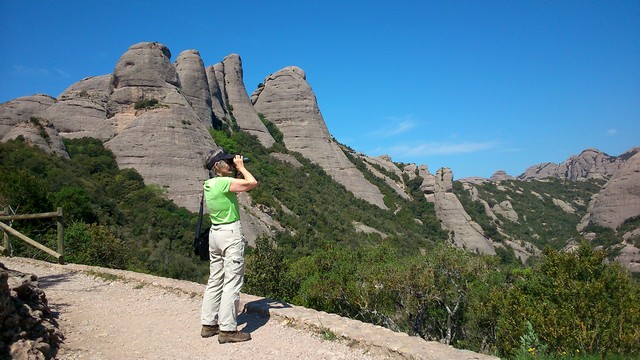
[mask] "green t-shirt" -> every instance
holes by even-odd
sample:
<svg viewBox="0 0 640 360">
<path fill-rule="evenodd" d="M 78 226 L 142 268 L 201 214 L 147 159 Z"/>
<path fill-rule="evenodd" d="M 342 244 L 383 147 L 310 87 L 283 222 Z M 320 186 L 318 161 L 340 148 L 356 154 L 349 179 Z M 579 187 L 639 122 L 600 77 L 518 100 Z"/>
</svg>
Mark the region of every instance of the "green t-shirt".
<svg viewBox="0 0 640 360">
<path fill-rule="evenodd" d="M 212 224 L 223 224 L 233 222 L 240 219 L 238 202 L 236 193 L 229 191 L 232 179 L 231 177 L 215 177 L 204 182 L 204 191 L 206 203 L 208 208 Z"/>
</svg>

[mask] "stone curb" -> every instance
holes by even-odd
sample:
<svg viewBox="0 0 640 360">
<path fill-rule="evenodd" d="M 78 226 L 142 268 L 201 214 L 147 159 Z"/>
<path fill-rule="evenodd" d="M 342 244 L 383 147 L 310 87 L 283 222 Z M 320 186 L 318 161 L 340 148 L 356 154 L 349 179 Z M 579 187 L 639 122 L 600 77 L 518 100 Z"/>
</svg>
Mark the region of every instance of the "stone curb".
<svg viewBox="0 0 640 360">
<path fill-rule="evenodd" d="M 392 331 L 383 327 L 327 313 L 248 294 L 241 294 L 240 302 L 245 311 L 279 319 L 283 323 L 321 334 L 331 332 L 340 340 L 351 346 L 366 350 L 370 353 L 384 358 L 405 359 L 445 359 L 478 360 L 499 359 L 499 358 L 466 350 L 457 349 L 439 342 L 427 341 L 418 337 Z M 101 276 L 108 274 L 115 277 L 115 281 L 135 281 L 145 285 L 155 286 L 171 292 L 178 292 L 193 297 L 201 297 L 205 285 L 189 281 L 172 279 L 146 274 L 114 269 L 75 264 L 68 264 L 62 265 L 31 259 L 14 257 L 6 260 L 12 262 L 19 261 L 38 266 L 56 267 L 62 272 L 80 272 L 90 275 Z M 0 257 L 0 262 L 7 258 Z"/>
</svg>

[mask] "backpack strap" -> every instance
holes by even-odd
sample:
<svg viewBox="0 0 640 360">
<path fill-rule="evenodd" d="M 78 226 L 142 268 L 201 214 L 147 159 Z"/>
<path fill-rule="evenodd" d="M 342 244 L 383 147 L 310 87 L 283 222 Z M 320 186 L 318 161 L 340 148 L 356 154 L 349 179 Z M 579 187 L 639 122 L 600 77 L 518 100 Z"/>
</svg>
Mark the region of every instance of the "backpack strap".
<svg viewBox="0 0 640 360">
<path fill-rule="evenodd" d="M 197 239 L 200 234 L 202 228 L 203 216 L 204 195 L 204 190 L 203 190 L 200 203 L 198 219 L 196 226 L 195 236 Z"/>
</svg>

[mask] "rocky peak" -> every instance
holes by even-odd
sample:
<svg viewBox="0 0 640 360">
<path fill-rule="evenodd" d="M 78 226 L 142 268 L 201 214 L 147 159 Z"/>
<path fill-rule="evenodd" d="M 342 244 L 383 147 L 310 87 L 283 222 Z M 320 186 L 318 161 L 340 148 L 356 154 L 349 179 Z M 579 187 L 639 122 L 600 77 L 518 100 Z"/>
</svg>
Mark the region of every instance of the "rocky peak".
<svg viewBox="0 0 640 360">
<path fill-rule="evenodd" d="M 257 137 L 260 142 L 268 149 L 276 142 L 260 119 L 250 100 L 243 82 L 243 75 L 242 62 L 240 56 L 236 54 L 230 54 L 224 58 L 223 62 L 224 68 L 224 81 L 228 104 L 229 111 L 233 116 L 241 129 Z"/>
<path fill-rule="evenodd" d="M 165 45 L 155 42 L 143 42 L 132 46 L 122 56 L 116 65 L 114 72 L 115 79 L 114 84 L 116 88 L 122 88 L 130 86 L 160 87 L 164 87 L 168 85 L 179 87 L 180 83 L 178 75 L 173 65 L 170 60 L 172 54 Z"/>
<path fill-rule="evenodd" d="M 427 200 L 434 203 L 434 207 L 437 217 L 441 222 L 443 228 L 451 231 L 451 240 L 455 246 L 468 250 L 484 254 L 495 254 L 495 250 L 490 240 L 485 238 L 482 228 L 475 222 L 471 218 L 467 213 L 457 197 L 453 192 L 453 172 L 447 168 L 440 168 L 435 175 L 434 194 L 426 194 Z"/>
<path fill-rule="evenodd" d="M 211 99 L 211 106 L 213 114 L 213 124 L 217 127 L 223 123 L 221 122 L 229 122 L 229 115 L 227 111 L 225 90 L 224 85 L 224 66 L 221 62 L 206 68 L 206 74 L 208 82 Z"/>
<path fill-rule="evenodd" d="M 208 79 L 203 62 L 197 50 L 186 50 L 179 54 L 175 62 L 175 67 L 180 81 L 182 93 L 193 108 L 202 123 L 208 127 L 212 127 L 212 100 L 210 92 Z"/>
<path fill-rule="evenodd" d="M 620 157 L 611 156 L 596 149 L 590 149 L 583 150 L 578 156 L 572 156 L 568 159 L 560 164 L 550 163 L 545 163 L 534 165 L 529 168 L 521 175 L 517 178 L 521 180 L 530 180 L 534 179 L 538 180 L 551 177 L 567 179 L 574 181 L 592 179 L 608 179 L 618 170 L 625 159 L 622 155 Z M 624 154 L 627 158 L 630 155 L 626 153 Z"/>
<path fill-rule="evenodd" d="M 509 175 L 503 170 L 497 170 L 490 178 L 490 180 L 495 181 L 514 180 L 515 178 Z"/>
<path fill-rule="evenodd" d="M 267 119 L 276 125 L 283 135 L 285 145 L 289 150 L 298 152 L 323 168 L 330 176 L 343 185 L 356 196 L 380 207 L 386 209 L 383 200 L 383 196 L 378 188 L 366 180 L 364 176 L 346 156 L 339 146 L 333 139 L 327 128 L 317 103 L 316 97 L 306 79 L 305 73 L 299 67 L 289 66 L 265 78 L 263 85 L 256 90 L 252 96 L 253 105 L 256 111 L 265 115 Z"/>
<path fill-rule="evenodd" d="M 435 191 L 440 192 L 453 193 L 453 171 L 449 168 L 441 168 L 436 172 L 435 179 Z"/>
</svg>

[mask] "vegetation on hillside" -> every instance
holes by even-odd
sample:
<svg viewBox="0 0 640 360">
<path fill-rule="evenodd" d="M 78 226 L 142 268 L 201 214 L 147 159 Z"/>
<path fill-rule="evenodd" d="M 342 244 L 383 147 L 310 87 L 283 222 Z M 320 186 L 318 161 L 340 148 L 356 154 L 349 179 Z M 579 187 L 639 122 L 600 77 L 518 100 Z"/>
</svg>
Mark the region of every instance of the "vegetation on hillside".
<svg viewBox="0 0 640 360">
<path fill-rule="evenodd" d="M 500 242 L 505 240 L 505 236 L 498 231 L 498 227 L 513 239 L 524 240 L 542 249 L 547 246 L 557 249 L 563 248 L 571 241 L 577 242 L 582 238 L 575 228 L 586 213 L 591 196 L 599 191 L 604 182 L 595 180 L 575 182 L 561 179 L 548 179 L 544 181 L 522 181 L 512 180 L 502 181 L 498 184 L 489 182 L 474 186 L 478 191 L 478 197 L 486 202 L 490 208 L 504 201 L 509 201 L 512 205 L 513 209 L 518 215 L 518 221 L 512 221 L 499 214 L 494 212 L 498 220 L 494 221 L 486 213 L 483 204 L 479 201 L 473 201 L 468 191 L 463 189 L 463 185 L 459 182 L 454 182 L 454 191 L 473 220 L 480 224 L 486 234 L 494 240 Z M 567 212 L 558 205 L 554 203 L 554 199 L 563 201 L 573 208 L 573 212 Z"/>
<path fill-rule="evenodd" d="M 383 210 L 357 198 L 331 179 L 322 169 L 296 153 L 289 153 L 280 142 L 270 149 L 262 148 L 255 138 L 240 131 L 228 132 L 212 130 L 213 139 L 231 153 L 240 153 L 251 158 L 250 168 L 261 184 L 251 192 L 252 202 L 264 209 L 286 229 L 272 239 L 260 238 L 254 248 L 248 250 L 245 292 L 265 296 L 358 319 L 456 346 L 510 358 L 588 354 L 640 356 L 640 286 L 617 264 L 604 261 L 605 253 L 597 252 L 584 242 L 575 253 L 557 252 L 563 242 L 581 239 L 573 230 L 562 229 L 562 218 L 548 226 L 555 230 L 536 229 L 534 224 L 552 220 L 560 214 L 546 208 L 522 209 L 533 191 L 548 199 L 561 197 L 559 191 L 573 191 L 570 185 L 540 185 L 515 182 L 505 185 L 522 193 L 523 198 L 509 198 L 517 212 L 531 219 L 526 222 L 540 238 L 532 237 L 543 248 L 549 243 L 544 255 L 527 266 L 498 257 L 476 255 L 445 245 L 446 234 L 441 230 L 431 205 L 416 191 L 412 201 L 405 200 L 364 169 L 364 164 L 345 153 L 385 195 L 385 203 L 393 211 Z M 88 139 L 64 140 L 72 159 L 68 160 L 43 153 L 19 140 L 0 144 L 0 204 L 20 213 L 49 212 L 59 206 L 64 208 L 66 255 L 67 261 L 121 268 L 204 283 L 209 267 L 194 256 L 191 247 L 196 215 L 168 201 L 160 188 L 146 185 L 134 169 L 118 169 L 113 156 L 98 140 Z M 55 244 L 55 226 L 47 221 L 14 221 L 14 227 L 43 243 Z M 26 247 L 14 239 L 14 255 L 44 257 L 42 253 Z M 303 164 L 299 168 L 270 156 L 275 151 L 289 154 Z M 489 187 L 482 190 L 481 198 L 502 202 L 499 191 Z M 353 222 L 368 225 L 383 234 L 356 232 Z M 466 207 L 471 200 L 455 188 Z M 586 197 L 589 190 L 577 189 L 578 197 Z M 573 201 L 579 212 L 588 199 L 583 203 Z M 408 187 L 417 191 L 418 181 Z M 481 210 L 472 216 L 480 220 Z"/>
</svg>

